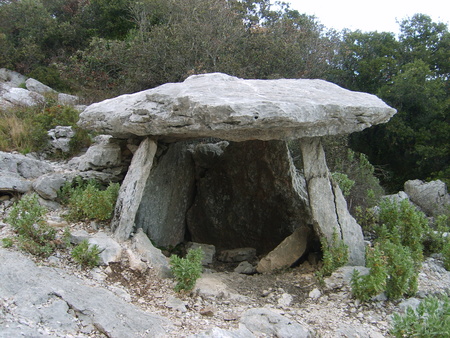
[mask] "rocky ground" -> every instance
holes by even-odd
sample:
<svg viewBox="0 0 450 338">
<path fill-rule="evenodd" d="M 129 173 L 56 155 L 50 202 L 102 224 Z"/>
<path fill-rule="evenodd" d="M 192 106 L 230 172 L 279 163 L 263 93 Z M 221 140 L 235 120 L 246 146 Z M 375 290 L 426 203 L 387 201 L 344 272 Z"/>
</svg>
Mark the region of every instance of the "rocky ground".
<svg viewBox="0 0 450 338">
<path fill-rule="evenodd" d="M 401 312 L 406 304 L 404 300 L 393 302 L 387 301 L 381 297 L 377 300 L 362 304 L 353 298 L 346 280 L 351 270 L 347 268 L 341 269 L 326 281 L 325 286 L 319 285 L 314 275 L 315 267 L 306 262 L 297 267 L 270 274 L 243 275 L 223 270 L 232 270 L 233 266 L 220 265 L 221 272 L 215 272 L 211 269 L 206 270 L 193 292 L 180 294 L 173 291 L 175 280 L 157 278 L 151 269 L 143 273 L 132 270 L 126 260 L 90 270 L 82 269 L 73 262 L 66 250 L 61 250 L 47 259 L 40 259 L 24 253 L 27 258 L 39 265 L 60 269 L 80 279 L 80 283 L 109 290 L 126 302 L 132 304 L 146 312 L 169 319 L 171 323 L 166 329 L 167 337 L 186 337 L 215 328 L 221 328 L 227 330 L 236 330 L 239 326 L 241 316 L 249 309 L 258 308 L 270 309 L 291 321 L 298 322 L 315 336 L 322 337 L 389 337 L 390 317 L 394 312 Z M 450 287 L 450 273 L 444 269 L 438 257 L 430 257 L 424 262 L 420 276 L 418 299 L 430 294 L 447 292 Z M 0 302 L 0 325 L 7 327 L 18 326 L 35 328 L 39 332 L 54 336 L 70 336 L 68 332 L 53 329 L 49 323 L 33 323 L 14 315 L 14 305 L 9 298 L 2 298 Z M 71 231 L 84 229 L 91 233 L 100 230 L 109 231 L 100 224 L 85 223 L 67 224 L 62 220 L 58 231 L 62 232 L 63 226 L 69 226 Z M 106 336 L 97 327 L 88 327 L 70 334 L 81 337 L 99 337 Z M 14 233 L 8 224 L 0 222 L 0 238 L 13 237 Z M 1 211 L 4 216 L 7 212 L 11 201 L 3 201 Z M 60 211 L 49 213 L 49 218 L 55 220 Z M 18 249 L 14 246 L 7 251 L 15 251 Z"/>
</svg>

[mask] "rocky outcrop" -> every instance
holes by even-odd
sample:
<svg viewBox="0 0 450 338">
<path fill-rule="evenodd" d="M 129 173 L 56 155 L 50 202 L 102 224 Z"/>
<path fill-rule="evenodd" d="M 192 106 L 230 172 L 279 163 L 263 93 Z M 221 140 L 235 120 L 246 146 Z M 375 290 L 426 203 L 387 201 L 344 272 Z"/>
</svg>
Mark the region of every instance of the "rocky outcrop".
<svg viewBox="0 0 450 338">
<path fill-rule="evenodd" d="M 450 195 L 447 191 L 447 187 L 445 183 L 439 180 L 432 181 L 427 183 L 420 180 L 410 180 L 404 183 L 404 188 L 406 193 L 412 202 L 418 206 L 429 216 L 437 216 L 450 211 Z"/>
<path fill-rule="evenodd" d="M 292 139 L 349 133 L 362 130 L 373 125 L 389 121 L 395 111 L 375 96 L 369 94 L 348 91 L 334 84 L 320 80 L 292 79 L 268 80 L 245 80 L 219 73 L 192 76 L 181 83 L 170 83 L 142 92 L 121 96 L 90 105 L 80 116 L 79 125 L 84 128 L 118 137 L 127 138 L 133 135 L 144 136 L 150 135 L 161 138 L 175 140 L 190 138 L 214 137 L 234 141 L 257 140 Z"/>
</svg>

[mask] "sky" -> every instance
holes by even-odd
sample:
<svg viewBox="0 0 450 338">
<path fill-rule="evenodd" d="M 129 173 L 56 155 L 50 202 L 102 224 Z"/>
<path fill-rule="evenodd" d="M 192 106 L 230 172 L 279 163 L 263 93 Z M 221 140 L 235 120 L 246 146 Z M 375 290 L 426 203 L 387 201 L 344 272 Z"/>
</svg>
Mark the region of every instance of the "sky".
<svg viewBox="0 0 450 338">
<path fill-rule="evenodd" d="M 430 16 L 434 22 L 443 22 L 450 26 L 450 1 L 446 0 L 381 0 L 375 1 L 353 0 L 286 0 L 284 1 L 291 4 L 291 8 L 307 14 L 316 16 L 319 22 L 329 28 L 333 28 L 339 31 L 345 28 L 352 30 L 360 30 L 364 32 L 371 31 L 399 33 L 399 24 L 396 22 L 418 13 L 426 14 Z"/>
</svg>

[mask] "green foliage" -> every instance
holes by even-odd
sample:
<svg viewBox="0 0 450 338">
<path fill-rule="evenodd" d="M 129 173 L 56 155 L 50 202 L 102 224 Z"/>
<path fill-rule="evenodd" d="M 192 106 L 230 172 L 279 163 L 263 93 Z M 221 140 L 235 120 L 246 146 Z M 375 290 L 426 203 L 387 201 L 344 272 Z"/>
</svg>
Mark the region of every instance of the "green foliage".
<svg viewBox="0 0 450 338">
<path fill-rule="evenodd" d="M 55 66 L 49 67 L 43 66 L 39 66 L 32 70 L 27 76 L 31 78 L 35 79 L 50 87 L 55 90 L 62 91 L 67 91 L 68 89 L 67 84 L 63 82 L 58 71 Z"/>
<path fill-rule="evenodd" d="M 56 230 L 47 224 L 44 217 L 46 213 L 46 209 L 39 204 L 38 197 L 36 194 L 24 195 L 21 200 L 13 206 L 6 220 L 13 228 L 17 232 L 19 241 L 19 247 L 24 250 L 39 256 L 48 256 L 54 251 L 56 246 L 54 241 L 56 234 Z"/>
<path fill-rule="evenodd" d="M 428 297 L 423 299 L 415 311 L 412 307 L 408 307 L 405 314 L 401 315 L 396 312 L 393 316 L 393 321 L 390 333 L 394 336 L 399 338 L 402 337 L 450 337 L 450 302 L 447 296 L 441 300 L 435 297 Z"/>
<path fill-rule="evenodd" d="M 192 290 L 195 285 L 196 281 L 201 275 L 202 269 L 203 250 L 200 248 L 189 250 L 185 258 L 181 258 L 176 255 L 172 255 L 170 259 L 171 270 L 175 277 L 177 281 L 177 283 L 175 287 L 175 291 L 180 292 L 182 289 L 187 291 Z"/>
<path fill-rule="evenodd" d="M 60 200 L 68 205 L 70 209 L 68 218 L 74 220 L 82 220 L 86 219 L 99 220 L 107 220 L 112 217 L 120 186 L 118 183 L 110 183 L 106 189 L 102 190 L 99 184 L 95 180 L 84 181 L 80 178 L 76 178 L 73 182 L 65 184 L 61 189 L 59 195 Z"/>
<path fill-rule="evenodd" d="M 76 134 L 70 145 L 70 152 L 64 156 L 70 156 L 78 152 L 81 148 L 90 144 L 90 138 L 86 131 L 80 129 L 76 124 L 79 118 L 79 112 L 71 106 L 64 106 L 53 103 L 49 100 L 49 104 L 43 106 L 21 107 L 6 111 L 0 111 L 0 151 L 18 151 L 22 153 L 26 153 L 34 151 L 43 151 L 48 145 L 48 136 L 47 131 L 57 126 L 72 126 Z"/>
<path fill-rule="evenodd" d="M 347 175 L 342 173 L 337 172 L 333 172 L 332 175 L 333 180 L 338 184 L 344 196 L 344 197 L 348 197 L 350 194 L 351 190 L 355 183 L 356 182 L 350 179 L 349 179 Z"/>
<path fill-rule="evenodd" d="M 13 246 L 14 242 L 12 238 L 3 238 L 2 241 L 2 246 L 5 248 L 9 248 Z"/>
<path fill-rule="evenodd" d="M 336 231 L 334 231 L 332 241 L 330 245 L 324 236 L 321 239 L 321 246 L 323 255 L 322 266 L 320 270 L 316 274 L 319 280 L 323 280 L 323 277 L 331 275 L 333 271 L 344 265 L 348 262 L 348 247 L 343 240 L 339 239 Z"/>
<path fill-rule="evenodd" d="M 379 244 L 377 242 L 372 249 L 371 247 L 366 247 L 366 266 L 370 269 L 370 273 L 367 275 L 361 276 L 357 270 L 354 270 L 351 281 L 352 291 L 354 296 L 362 301 L 366 301 L 384 291 L 385 291 L 387 282 L 388 274 L 386 263 L 387 263 L 387 258 Z"/>
<path fill-rule="evenodd" d="M 84 240 L 72 250 L 71 255 L 76 262 L 84 267 L 92 268 L 99 265 L 100 258 L 99 253 L 100 255 L 100 250 L 98 245 L 89 245 L 88 240 Z"/>
</svg>

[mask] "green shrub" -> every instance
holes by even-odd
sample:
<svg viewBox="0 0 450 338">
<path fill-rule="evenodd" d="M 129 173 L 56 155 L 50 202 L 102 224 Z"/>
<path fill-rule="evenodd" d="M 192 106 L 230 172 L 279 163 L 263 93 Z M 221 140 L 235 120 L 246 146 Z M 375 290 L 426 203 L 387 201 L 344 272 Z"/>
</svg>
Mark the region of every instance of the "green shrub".
<svg viewBox="0 0 450 338">
<path fill-rule="evenodd" d="M 200 248 L 190 250 L 187 254 L 185 258 L 181 258 L 176 255 L 172 255 L 170 259 L 171 270 L 174 275 L 176 279 L 177 283 L 175 287 L 175 291 L 180 292 L 182 289 L 187 291 L 192 290 L 195 285 L 196 281 L 201 275 L 202 269 L 203 250 Z"/>
<path fill-rule="evenodd" d="M 338 235 L 335 230 L 333 234 L 333 239 L 331 244 L 329 244 L 325 237 L 321 237 L 321 245 L 323 256 L 322 266 L 320 270 L 315 275 L 322 281 L 323 277 L 331 275 L 333 271 L 344 265 L 348 262 L 348 247 L 342 240 L 338 239 Z"/>
<path fill-rule="evenodd" d="M 347 175 L 339 172 L 333 172 L 332 175 L 333 180 L 338 184 L 344 196 L 344 197 L 348 197 L 350 194 L 351 190 L 355 183 L 355 181 L 351 180 Z"/>
<path fill-rule="evenodd" d="M 419 305 L 415 311 L 412 307 L 408 307 L 405 314 L 400 315 L 396 312 L 393 316 L 393 321 L 390 333 L 394 336 L 399 338 L 402 337 L 450 337 L 450 302 L 448 298 L 441 300 L 435 297 L 426 297 Z"/>
<path fill-rule="evenodd" d="M 387 259 L 378 243 L 372 248 L 366 246 L 366 266 L 370 269 L 370 273 L 367 275 L 361 276 L 357 270 L 354 270 L 351 281 L 352 291 L 354 296 L 362 301 L 366 301 L 375 296 L 385 291 L 388 274 L 386 263 L 387 263 Z"/>
<path fill-rule="evenodd" d="M 100 258 L 99 253 L 100 255 L 100 250 L 98 245 L 89 245 L 89 242 L 86 240 L 84 240 L 72 250 L 71 255 L 76 262 L 84 267 L 92 268 L 99 265 Z"/>
<path fill-rule="evenodd" d="M 92 180 L 85 182 L 81 179 L 77 179 L 72 183 L 68 183 L 61 188 L 59 196 L 61 201 L 67 203 L 70 209 L 68 218 L 72 220 L 82 220 L 86 219 L 99 220 L 107 220 L 111 218 L 114 209 L 120 186 L 118 183 L 110 183 L 108 187 L 104 190 L 101 189 L 98 183 Z"/>
<path fill-rule="evenodd" d="M 19 247 L 24 250 L 36 255 L 43 256 L 48 256 L 54 251 L 56 246 L 54 241 L 56 234 L 56 230 L 52 227 L 48 225 L 44 218 L 47 210 L 39 204 L 38 197 L 36 194 L 24 195 L 21 200 L 13 206 L 6 220 L 13 228 L 17 232 L 19 241 Z"/>
<path fill-rule="evenodd" d="M 2 245 L 4 248 L 8 248 L 12 247 L 14 243 L 13 239 L 9 238 L 3 238 L 2 241 Z"/>
</svg>

